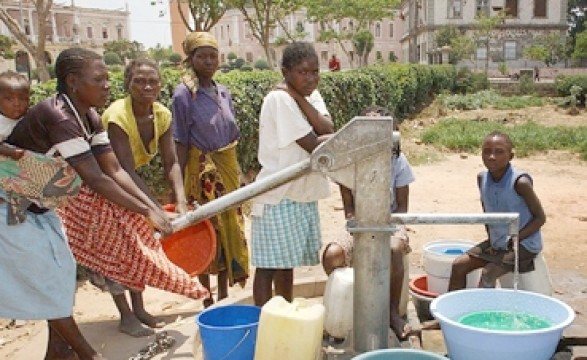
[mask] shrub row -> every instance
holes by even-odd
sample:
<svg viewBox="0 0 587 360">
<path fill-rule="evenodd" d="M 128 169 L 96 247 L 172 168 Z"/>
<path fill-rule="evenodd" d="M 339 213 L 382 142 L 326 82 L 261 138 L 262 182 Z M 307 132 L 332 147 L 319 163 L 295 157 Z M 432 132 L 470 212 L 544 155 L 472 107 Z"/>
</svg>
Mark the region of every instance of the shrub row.
<svg viewBox="0 0 587 360">
<path fill-rule="evenodd" d="M 394 112 L 397 118 L 405 118 L 433 94 L 443 91 L 455 91 L 457 73 L 453 66 L 445 65 L 435 66 L 403 64 L 391 64 L 383 66 L 375 66 L 341 72 L 330 72 L 322 74 L 319 89 L 333 118 L 336 129 L 340 128 L 369 105 L 374 104 L 387 107 Z M 264 97 L 281 78 L 281 74 L 276 71 L 252 71 L 242 72 L 217 73 L 215 80 L 226 86 L 232 94 L 235 104 L 241 135 L 238 151 L 240 164 L 243 171 L 257 170 L 259 166 L 256 157 L 258 141 L 258 116 Z M 174 69 L 162 69 L 163 82 L 160 100 L 165 106 L 170 107 L 173 90 L 181 81 L 183 75 L 182 71 Z M 123 74 L 119 71 L 112 71 L 110 75 L 110 102 L 125 96 L 123 85 Z M 46 83 L 33 86 L 32 102 L 36 103 L 55 93 L 55 80 Z M 148 181 L 157 189 L 161 188 L 161 178 L 153 173 L 161 173 L 156 162 L 151 170 L 143 171 L 153 178 Z"/>
</svg>

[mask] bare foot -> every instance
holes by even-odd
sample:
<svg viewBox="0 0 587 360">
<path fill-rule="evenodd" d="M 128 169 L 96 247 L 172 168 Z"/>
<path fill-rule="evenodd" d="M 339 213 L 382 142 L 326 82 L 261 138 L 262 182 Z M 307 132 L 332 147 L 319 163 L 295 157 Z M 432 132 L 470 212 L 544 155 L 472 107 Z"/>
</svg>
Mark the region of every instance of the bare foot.
<svg viewBox="0 0 587 360">
<path fill-rule="evenodd" d="M 390 326 L 393 331 L 396 335 L 400 341 L 405 341 L 412 332 L 412 329 L 409 323 L 404 320 L 398 313 L 391 312 L 390 317 Z"/>
<path fill-rule="evenodd" d="M 138 320 L 142 323 L 150 327 L 151 328 L 161 328 L 165 326 L 166 324 L 167 323 L 163 320 L 159 318 L 155 317 L 149 313 L 145 311 L 142 311 L 138 312 L 136 311 L 134 312 Z"/>
<path fill-rule="evenodd" d="M 119 331 L 134 337 L 144 337 L 149 336 L 154 334 L 155 332 L 154 330 L 142 324 L 138 318 L 134 316 L 128 316 L 121 320 L 119 326 Z"/>
</svg>

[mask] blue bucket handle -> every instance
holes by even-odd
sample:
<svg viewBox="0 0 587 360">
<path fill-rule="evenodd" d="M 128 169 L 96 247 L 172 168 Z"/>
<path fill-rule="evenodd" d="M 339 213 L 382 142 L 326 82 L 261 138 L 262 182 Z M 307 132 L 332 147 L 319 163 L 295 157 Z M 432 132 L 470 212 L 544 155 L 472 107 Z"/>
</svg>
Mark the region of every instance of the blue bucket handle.
<svg viewBox="0 0 587 360">
<path fill-rule="evenodd" d="M 251 329 L 247 329 L 247 330 L 243 337 L 242 338 L 221 360 L 224 360 L 228 358 L 248 337 L 251 333 Z"/>
</svg>

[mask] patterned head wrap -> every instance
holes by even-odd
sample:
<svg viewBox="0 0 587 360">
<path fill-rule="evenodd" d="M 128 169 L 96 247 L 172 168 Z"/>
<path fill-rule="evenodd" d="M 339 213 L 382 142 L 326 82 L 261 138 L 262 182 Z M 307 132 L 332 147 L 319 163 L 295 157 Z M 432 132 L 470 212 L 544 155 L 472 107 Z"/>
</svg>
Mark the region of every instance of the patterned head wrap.
<svg viewBox="0 0 587 360">
<path fill-rule="evenodd" d="M 216 39 L 211 33 L 207 32 L 193 32 L 188 34 L 186 38 L 182 44 L 183 50 L 186 56 L 190 56 L 193 52 L 197 48 L 206 46 L 211 47 L 218 49 L 218 44 Z"/>
</svg>

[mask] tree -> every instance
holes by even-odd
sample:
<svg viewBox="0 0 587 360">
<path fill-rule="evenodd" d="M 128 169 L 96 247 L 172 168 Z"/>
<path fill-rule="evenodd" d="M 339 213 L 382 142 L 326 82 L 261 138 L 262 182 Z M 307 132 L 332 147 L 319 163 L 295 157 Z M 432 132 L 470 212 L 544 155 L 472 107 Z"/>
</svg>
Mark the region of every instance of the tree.
<svg viewBox="0 0 587 360">
<path fill-rule="evenodd" d="M 154 60 L 156 63 L 160 65 L 163 61 L 167 60 L 173 52 L 171 48 L 172 47 L 162 47 L 161 44 L 158 44 L 153 48 L 148 49 L 148 53 L 150 58 Z"/>
<path fill-rule="evenodd" d="M 469 60 L 475 51 L 475 44 L 472 39 L 464 34 L 454 25 L 448 25 L 440 28 L 435 35 L 436 47 L 440 48 L 446 46 L 450 46 L 449 63 L 456 64 L 461 60 Z"/>
<path fill-rule="evenodd" d="M 549 33 L 551 34 L 544 35 L 537 38 L 535 43 L 525 48 L 523 53 L 524 57 L 531 60 L 535 60 L 543 62 L 548 67 L 562 61 L 567 59 L 568 52 L 566 38 L 559 33 Z"/>
<path fill-rule="evenodd" d="M 36 12 L 36 24 L 35 28 L 38 30 L 36 44 L 31 41 L 19 23 L 10 15 L 5 7 L 0 7 L 0 19 L 14 36 L 25 48 L 32 56 L 36 64 L 38 77 L 41 82 L 46 82 L 51 78 L 48 69 L 48 59 L 45 51 L 46 45 L 48 16 L 54 0 L 29 0 L 34 5 Z"/>
<path fill-rule="evenodd" d="M 460 35 L 450 41 L 450 57 L 449 61 L 453 60 L 455 64 L 462 60 L 470 60 L 476 49 L 476 44 L 474 40 L 469 37 L 465 35 Z"/>
<path fill-rule="evenodd" d="M 10 38 L 6 37 L 8 36 L 0 35 L 0 56 L 6 59 L 10 59 L 14 58 L 15 54 L 12 50 L 13 41 Z"/>
<path fill-rule="evenodd" d="M 575 59 L 583 59 L 587 58 L 587 30 L 576 35 L 576 40 L 574 50 L 572 54 L 572 58 Z"/>
<path fill-rule="evenodd" d="M 307 9 L 307 15 L 309 20 L 320 25 L 320 34 L 317 41 L 324 42 L 328 42 L 333 41 L 338 44 L 349 60 L 352 67 L 355 61 L 351 55 L 350 48 L 356 35 L 363 31 L 369 31 L 370 25 L 385 18 L 393 18 L 393 9 L 399 4 L 399 0 L 304 0 L 304 5 Z M 358 52 L 356 48 L 354 50 Z"/>
<path fill-rule="evenodd" d="M 356 34 L 353 38 L 353 47 L 356 49 L 357 55 L 359 58 L 359 66 L 366 66 L 368 63 L 368 54 L 372 51 L 374 44 L 374 37 L 372 33 L 366 30 L 362 30 Z"/>
<path fill-rule="evenodd" d="M 576 58 L 572 54 L 574 53 L 577 35 L 581 33 L 585 30 L 585 22 L 586 18 L 585 13 L 587 9 L 587 0 L 569 0 L 568 6 L 567 19 L 569 26 L 567 43 L 568 43 L 567 51 L 567 55 Z"/>
<path fill-rule="evenodd" d="M 489 16 L 483 12 L 479 12 L 476 18 L 477 24 L 475 24 L 475 33 L 478 43 L 484 43 L 486 51 L 485 66 L 485 72 L 487 72 L 489 68 L 490 49 L 490 45 L 492 40 L 496 35 L 494 31 L 499 25 L 503 24 L 506 18 L 506 13 L 505 9 L 501 9 L 495 16 Z"/>
<path fill-rule="evenodd" d="M 292 13 L 296 10 L 300 8 L 302 0 L 233 0 L 232 2 L 235 7 L 239 9 L 245 19 L 247 25 L 250 30 L 252 36 L 256 38 L 264 50 L 269 66 L 273 68 L 273 57 L 271 51 L 271 43 L 270 39 L 272 32 L 278 25 L 277 19 L 281 19 Z"/>
<path fill-rule="evenodd" d="M 143 50 L 143 45 L 136 41 L 121 40 L 117 40 L 104 43 L 105 52 L 112 52 L 117 54 L 124 62 L 129 59 L 135 59 L 142 56 L 145 56 L 145 52 Z"/>
<path fill-rule="evenodd" d="M 171 2 L 176 1 L 180 16 L 186 28 L 192 32 L 195 31 L 208 31 L 219 21 L 230 6 L 231 2 L 229 1 L 207 0 L 171 0 Z M 182 4 L 187 4 L 191 16 L 194 21 L 194 26 L 192 26 L 184 11 Z"/>
</svg>

